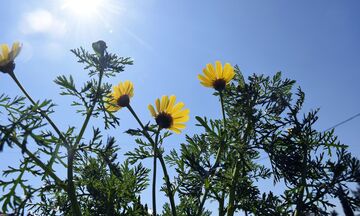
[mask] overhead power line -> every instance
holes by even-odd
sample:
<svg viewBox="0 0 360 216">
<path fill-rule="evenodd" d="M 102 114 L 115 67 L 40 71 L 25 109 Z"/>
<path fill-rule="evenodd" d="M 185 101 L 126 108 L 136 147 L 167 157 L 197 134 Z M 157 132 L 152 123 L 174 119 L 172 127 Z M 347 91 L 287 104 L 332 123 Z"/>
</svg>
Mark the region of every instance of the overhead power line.
<svg viewBox="0 0 360 216">
<path fill-rule="evenodd" d="M 352 120 L 355 119 L 355 118 L 360 116 L 360 113 L 358 113 L 345 120 L 341 122 L 340 122 L 337 124 L 325 130 L 326 131 L 333 129 Z"/>
<path fill-rule="evenodd" d="M 339 126 L 344 124 L 360 116 L 360 112 L 356 114 L 347 119 L 340 122 L 329 128 L 324 131 L 324 132 L 328 131 L 332 129 L 334 129 Z M 257 160 L 260 161 L 261 161 L 270 157 L 267 156 L 259 159 Z"/>
</svg>

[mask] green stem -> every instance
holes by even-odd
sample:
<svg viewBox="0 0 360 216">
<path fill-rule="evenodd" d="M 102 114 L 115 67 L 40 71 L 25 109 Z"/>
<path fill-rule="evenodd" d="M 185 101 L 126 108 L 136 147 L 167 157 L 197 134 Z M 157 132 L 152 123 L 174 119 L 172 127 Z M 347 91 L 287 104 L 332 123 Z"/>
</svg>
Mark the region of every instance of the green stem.
<svg viewBox="0 0 360 216">
<path fill-rule="evenodd" d="M 208 196 L 209 190 L 208 188 L 205 188 L 204 194 L 200 203 L 200 205 L 198 209 L 198 211 L 196 215 L 199 216 L 202 214 L 204 203 L 205 205 L 206 197 Z"/>
<path fill-rule="evenodd" d="M 235 167 L 233 171 L 232 180 L 230 189 L 229 200 L 227 214 L 229 216 L 233 216 L 235 211 L 235 207 L 234 203 L 235 197 L 235 190 L 236 184 L 238 179 L 237 178 L 239 171 L 239 162 L 237 161 L 235 165 Z"/>
<path fill-rule="evenodd" d="M 224 123 L 224 128 L 226 128 L 226 121 L 225 110 L 224 106 L 223 95 L 222 91 L 219 92 L 221 104 L 222 114 L 223 119 Z"/>
<path fill-rule="evenodd" d="M 21 143 L 17 140 L 13 140 L 13 142 L 27 154 L 37 165 L 45 171 L 45 173 L 49 175 L 57 184 L 59 186 L 66 191 L 66 187 L 62 180 L 47 166 L 38 158 L 31 152 L 26 148 L 23 148 Z"/>
<path fill-rule="evenodd" d="M 157 163 L 157 148 L 158 138 L 160 131 L 160 129 L 159 129 L 156 134 L 155 143 L 153 150 L 154 152 L 153 170 L 153 176 L 152 193 L 152 201 L 153 215 L 155 216 L 157 215 L 156 210 L 156 181 Z"/>
<path fill-rule="evenodd" d="M 137 121 L 140 126 L 141 126 L 142 130 L 142 131 L 144 135 L 149 141 L 153 146 L 154 148 L 154 142 L 153 140 L 147 131 L 145 127 L 141 121 L 138 117 L 134 110 L 133 109 L 130 104 L 127 107 L 128 109 Z"/>
<path fill-rule="evenodd" d="M 73 213 L 73 215 L 80 216 L 82 215 L 80 207 L 76 197 L 76 193 L 75 186 L 73 179 L 73 165 L 75 152 L 75 148 L 69 148 L 68 151 L 68 158 L 67 156 L 68 162 L 68 167 L 67 172 L 68 182 L 67 189 L 69 198 L 71 201 Z"/>
<path fill-rule="evenodd" d="M 307 156 L 308 152 L 306 144 L 304 144 L 308 142 L 304 142 L 303 145 L 303 152 L 304 156 L 302 164 L 302 168 L 301 179 L 300 187 L 301 187 L 298 195 L 296 207 L 296 211 L 297 215 L 302 215 L 302 214 L 304 210 L 304 202 L 303 198 L 306 185 L 307 164 Z"/>
<path fill-rule="evenodd" d="M 44 118 L 46 119 L 56 132 L 57 133 L 64 144 L 67 149 L 70 146 L 68 142 L 63 135 L 56 125 L 50 118 L 46 113 L 41 110 L 39 110 L 40 115 Z M 17 85 L 21 90 L 23 93 L 34 106 L 36 106 L 36 103 L 32 98 L 27 92 L 21 84 L 17 78 L 14 73 L 9 73 L 9 74 L 13 80 L 14 80 Z"/>
<path fill-rule="evenodd" d="M 217 153 L 214 165 L 210 168 L 210 173 L 208 179 L 210 180 L 213 174 L 214 174 L 220 160 L 220 157 L 224 150 L 225 144 L 225 142 L 221 142 L 219 147 Z M 209 190 L 209 188 L 205 188 L 204 194 L 201 200 L 200 205 L 198 209 L 197 216 L 200 216 L 203 210 L 203 207 L 205 203 Z M 224 130 L 225 132 L 226 124 L 226 119 L 224 106 L 223 97 L 222 91 L 219 91 L 219 95 L 220 97 L 222 114 L 224 125 Z"/>
<path fill-rule="evenodd" d="M 166 166 L 164 160 L 161 153 L 160 155 L 159 153 L 159 159 L 163 170 L 165 182 L 166 182 L 167 189 L 170 202 L 172 213 L 173 216 L 175 216 L 177 215 L 176 211 L 176 207 L 174 199 L 174 194 L 171 188 L 171 185 L 169 177 Z"/>
<path fill-rule="evenodd" d="M 83 136 L 89 122 L 99 98 L 99 92 L 100 92 L 103 75 L 103 71 L 101 69 L 99 72 L 99 79 L 98 84 L 95 95 L 95 98 L 88 111 L 85 119 L 78 136 L 77 137 L 75 141 L 74 146 L 68 148 L 68 168 L 67 172 L 68 182 L 68 194 L 72 204 L 73 214 L 77 216 L 81 216 L 82 215 L 79 204 L 76 197 L 76 191 L 73 179 L 73 170 L 74 158 L 76 153 L 77 147 L 79 144 Z"/>
<path fill-rule="evenodd" d="M 74 144 L 75 149 L 81 140 L 89 122 L 92 115 L 97 102 L 98 102 L 100 89 L 101 89 L 101 85 L 103 76 L 103 71 L 100 71 L 99 74 L 99 79 L 97 88 L 95 98 L 93 102 L 90 107 L 90 108 L 87 112 L 87 114 L 81 129 L 77 138 Z"/>
<path fill-rule="evenodd" d="M 219 149 L 218 149 L 214 165 L 210 168 L 210 173 L 208 177 L 209 181 L 215 172 L 215 170 L 217 167 L 220 160 L 220 156 L 222 153 L 224 148 L 224 144 L 226 143 L 221 143 Z M 197 216 L 200 216 L 203 210 L 203 207 L 204 205 L 209 192 L 209 187 L 208 187 L 206 188 L 205 189 L 204 194 L 201 200 L 200 205 L 198 209 Z"/>
<path fill-rule="evenodd" d="M 169 177 L 166 166 L 161 153 L 157 153 L 159 154 L 157 155 L 160 161 L 164 175 L 164 177 L 166 185 L 168 192 L 169 199 L 173 216 L 176 216 L 176 207 L 174 199 L 174 194 L 171 188 L 171 184 L 169 178 Z M 155 143 L 154 141 L 150 135 L 137 115 L 133 109 L 129 104 L 127 107 L 131 113 L 137 121 L 141 127 L 144 135 L 153 146 L 154 150 L 155 149 L 158 143 L 156 142 L 158 141 L 157 139 Z"/>
<path fill-rule="evenodd" d="M 60 143 L 57 143 L 54 151 L 52 155 L 48 164 L 49 167 L 51 168 L 53 164 L 54 163 L 56 158 L 58 158 L 58 153 L 60 149 Z M 60 161 L 61 164 L 61 159 L 59 159 Z"/>
<path fill-rule="evenodd" d="M 223 190 L 222 192 L 221 199 L 219 201 L 219 216 L 223 216 L 225 215 L 224 206 L 224 200 L 225 200 L 224 196 L 225 194 Z"/>
<path fill-rule="evenodd" d="M 72 162 L 73 160 L 68 158 L 68 187 L 67 187 L 69 198 L 71 199 L 74 212 L 74 214 L 81 216 L 81 213 L 79 205 L 77 201 L 74 187 L 72 179 L 72 177 L 70 179 L 69 177 L 70 172 L 72 176 L 72 167 L 71 165 L 69 170 L 69 162 L 73 163 Z M 50 170 L 52 159 L 50 162 L 49 167 L 44 164 L 29 151 L 25 149 L 26 153 L 43 169 L 47 172 L 48 172 L 51 177 L 62 187 L 63 185 L 62 181 Z M 41 110 L 39 110 L 40 115 L 48 121 L 49 123 L 59 136 L 66 148 L 70 151 L 71 147 L 61 132 L 56 125 L 50 118 L 46 113 Z M 27 92 L 21 84 L 13 72 L 11 73 L 9 73 L 9 74 L 21 90 L 34 106 L 38 105 L 37 104 Z M 59 147 L 56 148 L 59 149 Z"/>
<path fill-rule="evenodd" d="M 154 148 L 154 152 L 153 169 L 153 174 L 152 191 L 152 207 L 153 215 L 155 216 L 157 215 L 156 210 L 156 176 L 157 164 L 156 151 L 156 147 Z"/>
</svg>

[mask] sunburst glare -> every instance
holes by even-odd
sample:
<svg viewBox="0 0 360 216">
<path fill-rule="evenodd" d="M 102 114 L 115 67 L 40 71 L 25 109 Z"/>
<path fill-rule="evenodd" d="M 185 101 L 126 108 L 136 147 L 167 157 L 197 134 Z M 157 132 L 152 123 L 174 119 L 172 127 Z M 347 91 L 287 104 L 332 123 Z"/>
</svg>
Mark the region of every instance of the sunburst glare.
<svg viewBox="0 0 360 216">
<path fill-rule="evenodd" d="M 92 36 L 96 37 L 97 34 L 104 31 L 104 30 L 109 33 L 113 33 L 113 25 L 119 26 L 119 16 L 123 16 L 124 8 L 122 2 L 113 0 L 62 0 L 61 9 L 66 15 L 67 25 L 69 29 L 71 29 L 73 35 L 77 38 L 88 38 Z"/>
<path fill-rule="evenodd" d="M 99 14 L 99 9 L 104 5 L 105 1 L 106 0 L 65 0 L 65 1 L 62 7 L 64 9 L 68 9 L 72 13 L 80 18 L 87 18 L 93 16 L 95 15 L 93 14 Z"/>
</svg>

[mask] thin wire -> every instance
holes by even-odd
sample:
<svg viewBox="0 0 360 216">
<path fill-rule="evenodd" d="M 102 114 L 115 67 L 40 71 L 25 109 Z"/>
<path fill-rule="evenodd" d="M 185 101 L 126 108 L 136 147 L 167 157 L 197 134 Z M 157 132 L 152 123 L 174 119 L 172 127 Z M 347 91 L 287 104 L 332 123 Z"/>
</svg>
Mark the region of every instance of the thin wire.
<svg viewBox="0 0 360 216">
<path fill-rule="evenodd" d="M 329 128 L 324 131 L 325 132 L 327 131 L 335 128 L 352 120 L 355 119 L 355 118 L 360 116 L 360 113 L 358 113 L 353 116 L 335 125 Z"/>
<path fill-rule="evenodd" d="M 329 128 L 325 130 L 324 131 L 324 132 L 328 131 L 332 129 L 334 129 L 339 126 L 344 124 L 360 116 L 360 112 L 356 114 L 345 120 L 340 122 Z M 269 158 L 269 156 L 264 157 L 257 160 L 260 161 L 261 161 L 265 159 Z"/>
</svg>

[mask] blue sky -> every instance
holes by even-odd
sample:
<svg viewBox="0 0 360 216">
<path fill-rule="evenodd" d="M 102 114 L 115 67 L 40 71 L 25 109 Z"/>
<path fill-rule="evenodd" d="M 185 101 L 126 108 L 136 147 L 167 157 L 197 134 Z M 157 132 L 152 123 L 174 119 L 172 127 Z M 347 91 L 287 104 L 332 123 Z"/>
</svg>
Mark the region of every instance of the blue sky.
<svg viewBox="0 0 360 216">
<path fill-rule="evenodd" d="M 165 94 L 175 94 L 191 111 L 191 119 L 183 134 L 172 138 L 166 146 L 167 149 L 176 148 L 184 141 L 184 134 L 196 131 L 194 116 L 198 115 L 203 116 L 220 117 L 220 109 L 217 99 L 211 95 L 212 91 L 201 86 L 196 77 L 205 65 L 216 60 L 238 64 L 245 76 L 255 73 L 270 75 L 282 70 L 284 76 L 296 80 L 306 94 L 305 112 L 320 107 L 320 118 L 317 125 L 320 130 L 324 130 L 353 115 L 360 112 L 359 92 L 360 68 L 360 4 L 357 0 L 339 1 L 334 0 L 304 1 L 269 0 L 247 1 L 219 1 L 103 0 L 106 4 L 94 9 L 88 8 L 92 13 L 88 14 L 69 6 L 66 0 L 32 0 L 26 1 L 18 0 L 0 2 L 2 10 L 0 14 L 1 25 L 0 43 L 11 43 L 16 40 L 23 42 L 23 49 L 17 61 L 16 74 L 26 88 L 35 99 L 51 98 L 58 106 L 52 118 L 64 129 L 69 125 L 79 125 L 82 119 L 69 107 L 70 99 L 58 96 L 59 88 L 52 82 L 58 74 L 71 74 L 79 84 L 88 77 L 69 50 L 81 46 L 90 49 L 92 42 L 102 39 L 107 42 L 110 51 L 125 56 L 132 56 L 135 64 L 127 68 L 126 72 L 108 81 L 113 84 L 126 79 L 133 80 L 135 87 L 135 96 L 131 103 L 144 121 L 151 119 L 146 107 L 158 97 Z M 336 128 L 337 135 L 342 142 L 348 145 L 351 152 L 356 156 L 360 156 L 360 151 L 358 134 L 360 117 Z M 115 131 L 105 132 L 116 136 L 122 153 L 132 149 L 135 144 L 123 131 L 137 124 L 127 111 L 123 110 L 117 114 L 121 119 L 121 126 Z M 0 82 L 1 92 L 14 96 L 20 93 L 8 76 L 0 73 Z M 0 156 L 2 169 L 7 163 L 15 164 L 20 151 L 7 149 Z M 94 125 L 102 127 L 101 121 L 93 121 Z M 149 196 L 150 190 L 146 190 L 144 197 Z M 165 198 L 161 198 L 158 209 Z"/>
</svg>

